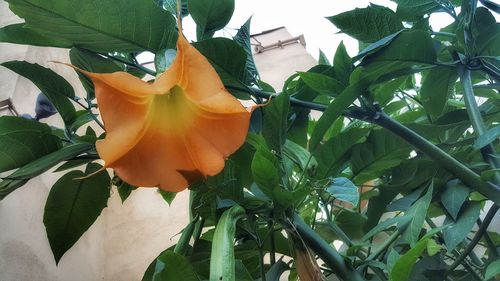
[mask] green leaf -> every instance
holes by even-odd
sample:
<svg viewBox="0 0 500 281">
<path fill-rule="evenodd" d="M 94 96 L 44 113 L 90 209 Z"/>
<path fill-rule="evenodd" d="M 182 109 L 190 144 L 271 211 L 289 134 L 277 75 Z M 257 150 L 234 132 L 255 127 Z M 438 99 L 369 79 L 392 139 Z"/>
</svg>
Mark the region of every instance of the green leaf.
<svg viewBox="0 0 500 281">
<path fill-rule="evenodd" d="M 120 179 L 117 185 L 117 187 L 118 193 L 123 204 L 128 197 L 129 197 L 132 192 L 133 191 L 137 189 L 137 187 L 135 186 L 133 186 Z"/>
<path fill-rule="evenodd" d="M 235 270 L 234 241 L 236 229 L 236 222 L 245 216 L 245 211 L 240 205 L 235 205 L 224 212 L 217 224 L 213 238 L 212 245 L 212 249 L 210 259 L 210 280 L 235 280 Z"/>
<path fill-rule="evenodd" d="M 251 166 L 252 174 L 256 183 L 261 190 L 265 194 L 270 198 L 273 199 L 273 189 L 279 189 L 280 185 L 280 180 L 278 167 L 279 163 L 277 158 L 268 150 L 260 146 L 255 153 Z"/>
<path fill-rule="evenodd" d="M 382 106 L 384 106 L 388 104 L 393 98 L 394 94 L 400 87 L 407 78 L 408 77 L 400 77 L 386 83 L 381 84 L 381 85 L 374 89 L 373 93 L 374 95 L 374 99 Z"/>
<path fill-rule="evenodd" d="M 333 62 L 335 77 L 337 77 L 339 81 L 345 85 L 349 85 L 349 78 L 353 70 L 353 61 L 347 52 L 343 41 L 341 41 L 338 46 L 335 53 Z"/>
<path fill-rule="evenodd" d="M 399 259 L 394 265 L 390 273 L 390 281 L 406 281 L 409 279 L 411 271 L 416 262 L 418 258 L 423 252 L 426 248 L 429 237 L 427 237 L 422 239 L 412 247 L 403 255 Z"/>
<path fill-rule="evenodd" d="M 292 161 L 303 170 L 313 168 L 317 166 L 317 162 L 310 152 L 303 147 L 288 139 L 287 138 L 283 147 L 283 154 Z"/>
<path fill-rule="evenodd" d="M 326 178 L 330 176 L 335 176 L 345 166 L 349 159 L 349 153 L 354 145 L 365 141 L 370 129 L 366 128 L 357 128 L 355 127 L 342 132 L 338 135 L 330 139 L 318 148 L 315 156 L 318 162 L 318 179 Z"/>
<path fill-rule="evenodd" d="M 43 123 L 18 117 L 8 116 L 1 116 L 0 121 L 0 172 L 4 172 L 13 169 L 18 168 L 32 161 L 59 149 L 62 145 L 60 140 L 52 134 L 50 127 Z"/>
<path fill-rule="evenodd" d="M 494 278 L 500 274 L 500 259 L 496 259 L 496 260 L 490 263 L 486 269 L 485 276 L 485 280 L 487 281 Z"/>
<path fill-rule="evenodd" d="M 431 0 L 392 0 L 398 3 L 396 14 L 402 19 L 405 20 L 412 20 L 417 19 L 438 9 L 439 5 L 437 1 Z"/>
<path fill-rule="evenodd" d="M 371 43 L 383 38 L 404 28 L 401 22 L 393 11 L 388 8 L 373 5 L 365 8 L 359 8 L 333 16 L 326 18 L 329 20 L 343 32 L 353 37 L 358 40 Z"/>
<path fill-rule="evenodd" d="M 75 98 L 75 93 L 71 85 L 62 77 L 53 71 L 37 64 L 32 64 L 25 61 L 11 61 L 0 64 L 7 68 L 32 81 L 51 102 L 59 113 L 67 126 L 70 126 L 76 120 L 76 110 L 69 99 Z"/>
<path fill-rule="evenodd" d="M 403 160 L 407 158 L 411 150 L 411 149 L 407 144 L 402 142 L 398 137 L 384 130 L 373 130 L 365 143 L 358 144 L 353 148 L 351 156 L 351 162 L 354 179 L 353 182 L 356 184 L 361 185 L 370 180 L 380 177 L 388 169 L 398 166 Z"/>
<path fill-rule="evenodd" d="M 63 161 L 66 161 L 75 157 L 94 148 L 94 144 L 82 143 L 66 146 L 61 149 L 39 158 L 31 162 L 20 168 L 13 173 L 3 178 L 3 179 L 0 183 L 0 201 L 9 194 L 26 183 L 29 179 L 39 175 L 48 170 L 57 164 Z"/>
<path fill-rule="evenodd" d="M 481 204 L 478 202 L 469 202 L 468 206 L 461 211 L 459 216 L 456 222 L 452 223 L 451 226 L 443 231 L 443 237 L 447 248 L 450 252 L 457 247 L 467 236 L 469 234 L 480 214 L 481 208 Z M 443 224 L 448 224 L 452 222 L 448 217 Z"/>
<path fill-rule="evenodd" d="M 106 52 L 117 51 L 127 52 L 147 50 L 155 52 L 168 47 L 174 49 L 177 36 L 175 18 L 168 12 L 157 7 L 152 1 L 128 0 L 78 1 L 80 0 L 56 1 L 34 0 L 8 0 L 9 8 L 17 15 L 26 20 L 25 26 L 42 35 L 58 41 L 69 42 L 74 46 L 78 46 L 89 50 Z"/>
<path fill-rule="evenodd" d="M 359 203 L 360 196 L 358 187 L 353 184 L 350 180 L 344 177 L 340 177 L 338 178 L 332 178 L 330 184 L 327 186 L 326 191 L 338 200 L 347 202 L 351 203 L 355 208 Z"/>
<path fill-rule="evenodd" d="M 70 48 L 72 43 L 62 40 L 58 40 L 38 33 L 29 28 L 25 27 L 23 23 L 19 23 L 6 26 L 0 28 L 0 42 L 19 44 L 27 45 L 40 46 L 49 46 L 63 48 Z"/>
<path fill-rule="evenodd" d="M 343 84 L 334 78 L 331 77 L 324 74 L 311 72 L 298 72 L 300 77 L 304 82 L 308 86 L 318 93 L 324 95 L 332 96 L 336 96 L 340 94 L 345 88 Z"/>
<path fill-rule="evenodd" d="M 122 67 L 113 61 L 100 56 L 93 52 L 87 50 L 74 47 L 69 51 L 71 64 L 79 68 L 90 72 L 97 73 L 110 73 L 124 70 Z M 94 87 L 92 81 L 88 77 L 84 75 L 80 72 L 75 70 L 82 84 L 86 90 L 88 94 L 88 99 L 92 101 L 95 97 L 94 92 Z"/>
<path fill-rule="evenodd" d="M 405 231 L 403 233 L 402 237 L 409 243 L 411 247 L 415 246 L 419 238 L 420 233 L 425 220 L 430 203 L 432 199 L 433 187 L 434 183 L 432 181 L 425 195 L 418 200 L 405 212 L 405 216 L 410 218 L 409 224 L 404 224 Z M 397 226 L 401 229 L 400 225 Z"/>
<path fill-rule="evenodd" d="M 262 132 L 267 144 L 271 150 L 277 151 L 275 153 L 281 154 L 282 147 L 285 143 L 286 139 L 286 133 L 288 126 L 288 114 L 290 106 L 289 97 L 287 93 L 282 93 L 272 100 L 268 105 L 264 107 L 264 122 Z"/>
<path fill-rule="evenodd" d="M 251 78 L 251 77 L 246 68 L 247 55 L 243 48 L 233 41 L 226 38 L 215 38 L 197 42 L 193 44 L 209 61 L 218 73 L 225 86 L 237 86 L 246 85 Z"/>
<path fill-rule="evenodd" d="M 432 39 L 428 32 L 420 30 L 411 30 L 409 31 L 405 31 L 398 34 L 387 45 L 363 60 L 363 64 L 375 62 L 394 62 L 400 64 L 404 62 L 415 64 L 433 64 L 436 60 L 437 56 Z M 414 43 L 418 41 L 418 45 Z"/>
<path fill-rule="evenodd" d="M 250 17 L 240 28 L 235 36 L 233 40 L 245 50 L 247 56 L 246 63 L 246 68 L 251 75 L 256 79 L 258 79 L 259 75 L 256 64 L 255 64 L 252 51 L 252 47 L 250 41 L 250 26 L 252 17 Z"/>
<path fill-rule="evenodd" d="M 448 212 L 455 221 L 462 206 L 465 201 L 468 197 L 470 192 L 469 188 L 467 187 L 457 180 L 452 180 L 446 184 L 446 188 L 441 195 L 441 201 L 443 205 Z"/>
<path fill-rule="evenodd" d="M 396 32 L 385 37 L 367 46 L 359 52 L 356 56 L 352 58 L 353 63 L 354 62 L 365 57 L 366 56 L 370 55 L 378 51 L 391 43 L 400 33 L 404 31 L 405 30 L 401 30 L 397 32 Z"/>
<path fill-rule="evenodd" d="M 500 124 L 489 129 L 481 135 L 474 141 L 473 148 L 476 149 L 480 149 L 486 146 L 491 143 L 492 143 L 500 137 Z"/>
<path fill-rule="evenodd" d="M 171 204 L 175 198 L 177 194 L 178 193 L 173 192 L 169 192 L 158 189 L 158 191 L 164 200 L 170 205 L 172 205 Z"/>
<path fill-rule="evenodd" d="M 444 110 L 447 102 L 454 89 L 454 86 L 458 76 L 457 70 L 455 68 L 443 67 L 437 67 L 430 70 L 428 74 L 425 77 L 423 81 L 420 93 L 422 105 L 428 114 L 435 116 L 440 116 Z"/>
<path fill-rule="evenodd" d="M 315 150 L 325 134 L 337 118 L 339 118 L 345 109 L 349 106 L 361 95 L 365 88 L 364 84 L 362 82 L 358 82 L 345 88 L 328 106 L 318 121 L 312 133 L 310 141 L 309 146 L 311 150 Z"/>
<path fill-rule="evenodd" d="M 384 230 L 390 226 L 397 224 L 403 225 L 408 223 L 409 222 L 411 218 L 407 216 L 396 216 L 398 217 L 393 217 L 385 220 L 374 227 L 361 238 L 362 241 L 366 241 L 375 235 Z"/>
<path fill-rule="evenodd" d="M 169 281 L 174 280 L 197 281 L 199 280 L 193 267 L 189 262 L 187 258 L 182 255 L 175 253 L 171 251 L 166 251 L 157 258 L 155 272 L 153 276 L 153 281 Z"/>
<path fill-rule="evenodd" d="M 318 64 L 323 65 L 331 66 L 329 65 L 331 65 L 328 59 L 322 50 L 320 48 L 319 53 L 319 55 Z"/>
<path fill-rule="evenodd" d="M 433 256 L 440 252 L 443 247 L 439 244 L 433 239 L 429 239 L 427 245 L 426 249 L 429 256 Z"/>
<path fill-rule="evenodd" d="M 226 26 L 233 14 L 235 5 L 234 0 L 188 0 L 188 9 L 193 19 L 197 25 L 197 37 L 198 41 L 211 38 L 216 31 Z"/>
<path fill-rule="evenodd" d="M 91 176 L 90 175 L 102 169 L 100 165 L 92 163 L 87 166 L 85 173 L 80 171 L 72 171 L 66 174 L 58 180 L 50 190 L 45 207 L 43 222 L 46 228 L 48 239 L 57 264 L 65 252 L 70 249 L 93 223 L 97 219 L 101 212 L 107 205 L 107 201 L 110 195 L 110 178 L 106 170 L 102 170 L 96 174 Z M 90 177 L 81 179 L 81 177 L 89 176 Z"/>
</svg>

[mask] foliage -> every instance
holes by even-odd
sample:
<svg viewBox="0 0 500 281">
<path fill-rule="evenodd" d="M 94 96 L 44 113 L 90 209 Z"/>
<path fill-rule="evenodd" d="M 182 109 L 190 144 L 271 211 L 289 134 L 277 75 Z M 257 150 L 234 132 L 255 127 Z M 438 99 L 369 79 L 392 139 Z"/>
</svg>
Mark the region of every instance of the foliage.
<svg viewBox="0 0 500 281">
<path fill-rule="evenodd" d="M 320 280 L 331 273 L 343 280 L 489 280 L 500 272 L 497 229 L 488 228 L 500 205 L 500 159 L 497 153 L 500 115 L 499 83 L 500 77 L 500 28 L 494 16 L 499 6 L 490 1 L 481 1 L 485 7 L 477 7 L 476 1 L 397 1 L 396 11 L 373 4 L 327 18 L 341 31 L 357 39 L 364 48 L 352 59 L 341 42 L 334 57 L 329 59 L 320 51 L 320 62 L 309 70 L 292 75 L 277 94 L 260 78 L 250 47 L 250 19 L 243 24 L 233 39 L 212 37 L 231 20 L 235 6 L 232 0 L 216 1 L 182 0 L 182 16 L 191 15 L 197 25 L 197 42 L 192 43 L 213 65 L 227 88 L 239 98 L 270 101 L 263 109 L 255 110 L 246 143 L 228 158 L 223 172 L 191 185 L 190 209 L 193 220 L 184 228 L 179 242 L 159 255 L 145 272 L 143 280 L 191 280 L 277 280 L 287 271 L 292 281 L 299 277 Z M 38 120 L 26 120 L 19 117 L 0 117 L 0 171 L 4 176 L 0 182 L 0 196 L 2 200 L 31 179 L 62 163 L 58 170 L 67 172 L 53 185 L 46 203 L 44 218 L 48 239 L 57 263 L 105 209 L 113 185 L 124 202 L 136 188 L 100 169 L 94 143 L 100 138 L 89 126 L 91 122 L 102 125 L 93 108 L 97 107 L 92 83 L 84 76 L 80 77 L 86 96 L 78 97 L 70 84 L 52 70 L 23 61 L 9 61 L 3 66 L 31 80 L 50 100 L 64 122 L 64 128 L 52 128 Z M 138 64 L 135 55 L 145 51 L 155 52 L 158 71 L 166 70 L 173 57 L 176 38 L 175 1 L 109 0 L 96 1 L 56 0 L 7 0 L 12 11 L 26 21 L 0 28 L 0 42 L 70 49 L 71 64 L 91 72 L 127 71 L 140 77 L 157 73 Z M 440 30 L 432 30 L 428 23 L 429 16 L 438 12 L 447 13 L 455 22 Z M 325 111 L 318 121 L 308 117 L 311 109 Z M 169 205 L 175 199 L 175 193 L 159 192 Z M 338 251 L 330 243 L 338 239 L 346 246 Z M 478 257 L 473 249 L 485 252 Z"/>
</svg>

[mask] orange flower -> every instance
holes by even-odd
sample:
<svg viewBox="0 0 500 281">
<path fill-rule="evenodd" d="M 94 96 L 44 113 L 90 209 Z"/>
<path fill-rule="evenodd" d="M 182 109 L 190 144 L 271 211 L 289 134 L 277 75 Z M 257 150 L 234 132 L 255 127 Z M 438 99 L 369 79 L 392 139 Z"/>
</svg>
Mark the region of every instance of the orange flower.
<svg viewBox="0 0 500 281">
<path fill-rule="evenodd" d="M 93 81 L 98 104 L 107 133 L 105 139 L 97 141 L 96 145 L 99 156 L 105 161 L 105 166 L 112 168 L 124 180 L 133 185 L 145 187 L 159 187 L 163 190 L 177 192 L 183 190 L 191 183 L 201 178 L 217 174 L 223 169 L 225 159 L 242 145 L 246 137 L 251 113 L 244 108 L 241 103 L 226 90 L 216 72 L 204 56 L 192 47 L 179 30 L 176 58 L 170 68 L 159 76 L 153 83 L 148 83 L 125 72 L 117 72 L 109 74 L 100 74 L 81 71 Z"/>
</svg>

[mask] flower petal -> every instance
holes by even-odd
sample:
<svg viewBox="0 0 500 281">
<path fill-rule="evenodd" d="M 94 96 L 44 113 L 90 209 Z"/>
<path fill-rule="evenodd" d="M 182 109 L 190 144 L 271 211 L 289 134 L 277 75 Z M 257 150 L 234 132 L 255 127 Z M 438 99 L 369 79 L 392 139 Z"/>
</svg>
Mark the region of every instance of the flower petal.
<svg viewBox="0 0 500 281">
<path fill-rule="evenodd" d="M 221 80 L 212 66 L 180 33 L 177 45 L 178 51 L 172 66 L 152 83 L 145 82 L 129 74 L 121 72 L 109 74 L 99 74 L 84 72 L 94 83 L 97 100 L 107 133 L 105 139 L 96 143 L 97 151 L 107 167 L 114 168 L 116 173 L 124 180 L 133 185 L 147 187 L 159 187 L 168 191 L 181 191 L 191 183 L 201 178 L 218 174 L 224 167 L 225 159 L 239 148 L 245 140 L 250 120 L 251 113 L 244 108 L 238 100 L 225 90 Z"/>
</svg>

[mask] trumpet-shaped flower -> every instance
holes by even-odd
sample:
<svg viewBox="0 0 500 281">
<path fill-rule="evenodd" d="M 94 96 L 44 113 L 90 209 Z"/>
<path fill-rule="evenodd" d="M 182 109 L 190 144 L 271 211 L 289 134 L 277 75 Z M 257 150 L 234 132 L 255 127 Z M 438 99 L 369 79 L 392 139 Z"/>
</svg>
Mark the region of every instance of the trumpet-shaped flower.
<svg viewBox="0 0 500 281">
<path fill-rule="evenodd" d="M 105 138 L 96 142 L 98 154 L 105 162 L 105 166 L 114 169 L 118 176 L 130 184 L 145 187 L 159 187 L 164 190 L 176 192 L 184 189 L 192 182 L 207 176 L 215 175 L 223 169 L 225 159 L 242 145 L 246 137 L 251 113 L 225 89 L 217 73 L 204 56 L 195 49 L 179 31 L 176 57 L 170 68 L 163 73 L 151 84 L 125 72 L 117 72 L 109 74 L 100 74 L 81 71 L 93 81 L 98 104 L 107 134 Z"/>
</svg>

